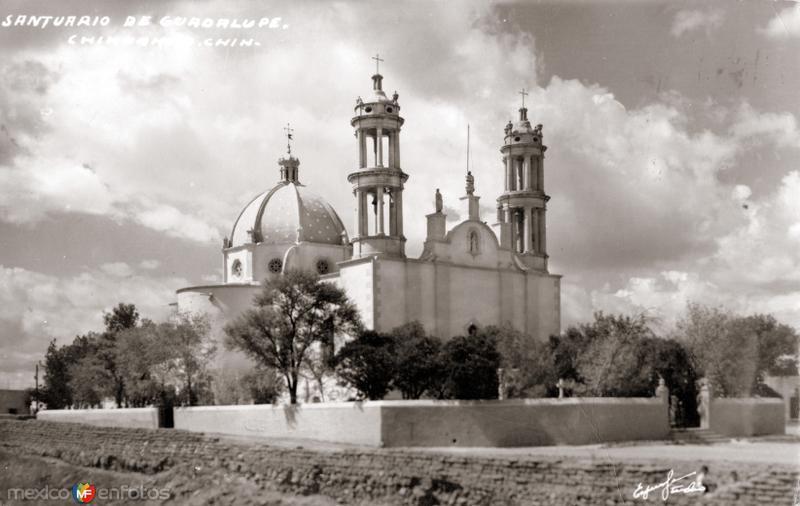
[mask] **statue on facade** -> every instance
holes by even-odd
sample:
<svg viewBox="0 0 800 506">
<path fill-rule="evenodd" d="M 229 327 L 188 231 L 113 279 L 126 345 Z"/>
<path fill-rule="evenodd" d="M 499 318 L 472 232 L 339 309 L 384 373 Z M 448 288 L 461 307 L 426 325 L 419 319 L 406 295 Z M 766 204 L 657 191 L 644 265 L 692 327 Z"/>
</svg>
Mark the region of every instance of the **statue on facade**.
<svg viewBox="0 0 800 506">
<path fill-rule="evenodd" d="M 475 188 L 474 183 L 474 177 L 471 173 L 471 171 L 468 171 L 466 177 L 466 191 L 467 195 L 473 195 L 474 193 Z"/>
<path fill-rule="evenodd" d="M 399 98 L 399 94 L 395 91 L 392 96 L 393 103 L 396 104 L 397 104 Z"/>
<path fill-rule="evenodd" d="M 509 136 L 513 128 L 513 125 L 511 121 L 509 121 L 505 127 L 505 134 Z"/>
<path fill-rule="evenodd" d="M 541 124 L 537 124 L 534 130 L 534 134 L 542 136 L 542 131 L 543 125 Z"/>
<path fill-rule="evenodd" d="M 442 196 L 439 189 L 437 187 L 435 194 L 435 207 L 436 213 L 441 213 L 443 208 L 443 203 Z"/>
</svg>

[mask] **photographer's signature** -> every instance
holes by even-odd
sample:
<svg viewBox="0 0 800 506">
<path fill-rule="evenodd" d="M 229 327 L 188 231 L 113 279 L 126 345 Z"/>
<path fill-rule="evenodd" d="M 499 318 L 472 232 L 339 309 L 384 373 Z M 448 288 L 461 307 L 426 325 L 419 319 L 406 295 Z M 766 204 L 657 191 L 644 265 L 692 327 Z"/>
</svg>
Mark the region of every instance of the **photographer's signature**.
<svg viewBox="0 0 800 506">
<path fill-rule="evenodd" d="M 646 486 L 640 482 L 633 493 L 633 498 L 647 500 L 649 494 L 661 489 L 661 498 L 666 502 L 671 494 L 687 494 L 704 492 L 705 488 L 702 484 L 701 480 L 694 480 L 685 484 L 679 484 L 677 483 L 697 474 L 697 472 L 693 472 L 685 475 L 678 478 L 674 478 L 674 471 L 670 470 L 665 481 L 659 483 L 654 485 Z"/>
</svg>

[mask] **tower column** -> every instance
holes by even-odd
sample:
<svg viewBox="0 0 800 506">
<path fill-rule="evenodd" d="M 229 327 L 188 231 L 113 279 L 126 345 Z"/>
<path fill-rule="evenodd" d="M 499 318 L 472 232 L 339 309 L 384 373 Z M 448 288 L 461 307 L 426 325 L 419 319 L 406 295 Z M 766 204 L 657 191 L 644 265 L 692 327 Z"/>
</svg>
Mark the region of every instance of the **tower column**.
<svg viewBox="0 0 800 506">
<path fill-rule="evenodd" d="M 537 189 L 544 192 L 544 179 L 543 160 L 543 156 L 539 157 L 536 157 L 537 164 Z"/>
<path fill-rule="evenodd" d="M 532 190 L 536 189 L 537 182 L 536 169 L 535 158 L 532 154 L 531 156 L 527 157 L 528 167 L 527 173 L 528 177 L 528 184 L 527 189 Z"/>
<path fill-rule="evenodd" d="M 532 234 L 534 234 L 534 252 L 540 252 L 541 246 L 541 239 L 539 221 L 540 223 L 539 209 L 533 209 L 532 216 L 533 221 L 532 225 Z"/>
<path fill-rule="evenodd" d="M 365 155 L 364 138 L 364 134 L 362 130 L 357 131 L 358 156 L 359 162 L 359 168 L 365 168 Z"/>
<path fill-rule="evenodd" d="M 388 151 L 387 155 L 388 161 L 387 165 L 390 167 L 394 167 L 394 132 L 390 132 L 387 134 L 388 142 Z"/>
<path fill-rule="evenodd" d="M 523 181 L 523 185 L 522 189 L 526 190 L 530 190 L 531 181 L 530 174 L 530 157 L 523 157 L 520 163 L 520 167 L 522 171 L 523 175 L 522 179 Z M 526 220 L 527 218 L 528 212 L 526 209 Z"/>
<path fill-rule="evenodd" d="M 403 226 L 402 203 L 402 196 L 403 190 L 398 188 L 394 190 L 393 194 L 396 196 L 394 197 L 395 203 L 396 227 L 395 235 L 399 237 L 403 237 Z"/>
<path fill-rule="evenodd" d="M 384 188 L 380 185 L 376 190 L 376 196 L 378 208 L 377 209 L 376 233 L 379 235 L 384 235 Z"/>
<path fill-rule="evenodd" d="M 506 174 L 507 178 L 506 181 L 506 191 L 512 191 L 513 189 L 513 159 L 510 153 L 506 158 Z"/>
<path fill-rule="evenodd" d="M 400 167 L 400 149 L 399 145 L 400 139 L 399 130 L 394 133 L 395 139 L 394 146 L 395 154 L 394 163 L 395 163 L 394 167 L 399 169 Z"/>
<path fill-rule="evenodd" d="M 383 161 L 383 133 L 381 128 L 377 128 L 376 133 L 376 141 L 377 153 L 376 166 L 382 167 L 384 166 Z"/>
<path fill-rule="evenodd" d="M 396 214 L 395 210 L 396 206 L 395 200 L 394 189 L 390 189 L 388 194 L 389 198 L 389 236 L 396 236 Z"/>
<path fill-rule="evenodd" d="M 532 251 L 532 209 L 528 207 L 524 207 L 524 248 L 523 252 L 528 253 Z"/>
<path fill-rule="evenodd" d="M 539 209 L 539 233 L 540 253 L 546 254 L 546 230 L 545 209 Z"/>
<path fill-rule="evenodd" d="M 360 190 L 360 200 L 361 204 L 360 217 L 360 236 L 369 236 L 368 223 L 368 193 L 364 190 Z"/>
<path fill-rule="evenodd" d="M 360 236 L 360 207 L 361 205 L 360 190 L 354 190 L 353 194 L 355 198 L 354 214 L 353 231 L 353 238 L 356 238 Z"/>
</svg>

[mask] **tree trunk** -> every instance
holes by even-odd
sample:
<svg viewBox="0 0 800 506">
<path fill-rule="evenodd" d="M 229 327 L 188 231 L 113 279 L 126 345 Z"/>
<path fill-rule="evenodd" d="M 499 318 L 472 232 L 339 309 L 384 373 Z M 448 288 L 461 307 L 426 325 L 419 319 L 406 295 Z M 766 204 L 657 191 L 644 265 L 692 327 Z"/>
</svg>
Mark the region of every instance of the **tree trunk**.
<svg viewBox="0 0 800 506">
<path fill-rule="evenodd" d="M 290 404 L 294 405 L 297 404 L 297 391 L 298 383 L 296 374 L 292 373 L 288 379 L 287 377 L 287 385 L 289 390 L 290 398 Z"/>
</svg>

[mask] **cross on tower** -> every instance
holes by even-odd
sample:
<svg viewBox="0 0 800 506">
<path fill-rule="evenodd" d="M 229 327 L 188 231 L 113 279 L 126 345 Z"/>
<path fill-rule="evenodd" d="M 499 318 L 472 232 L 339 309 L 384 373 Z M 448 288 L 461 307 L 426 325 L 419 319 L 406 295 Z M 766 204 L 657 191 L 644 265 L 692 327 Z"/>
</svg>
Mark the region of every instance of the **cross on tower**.
<svg viewBox="0 0 800 506">
<path fill-rule="evenodd" d="M 294 130 L 291 128 L 289 123 L 288 122 L 286 127 L 284 127 L 284 131 L 286 132 L 287 140 L 287 146 L 288 154 L 291 155 L 291 142 L 293 138 L 292 134 Z"/>
<path fill-rule="evenodd" d="M 525 91 L 524 87 L 519 93 L 522 97 L 522 106 L 524 109 L 525 105 L 525 97 L 529 94 Z"/>
<path fill-rule="evenodd" d="M 371 58 L 372 59 L 376 61 L 376 74 L 379 74 L 379 64 L 385 60 L 381 59 L 378 53 L 376 53 L 376 56 Z"/>
</svg>

